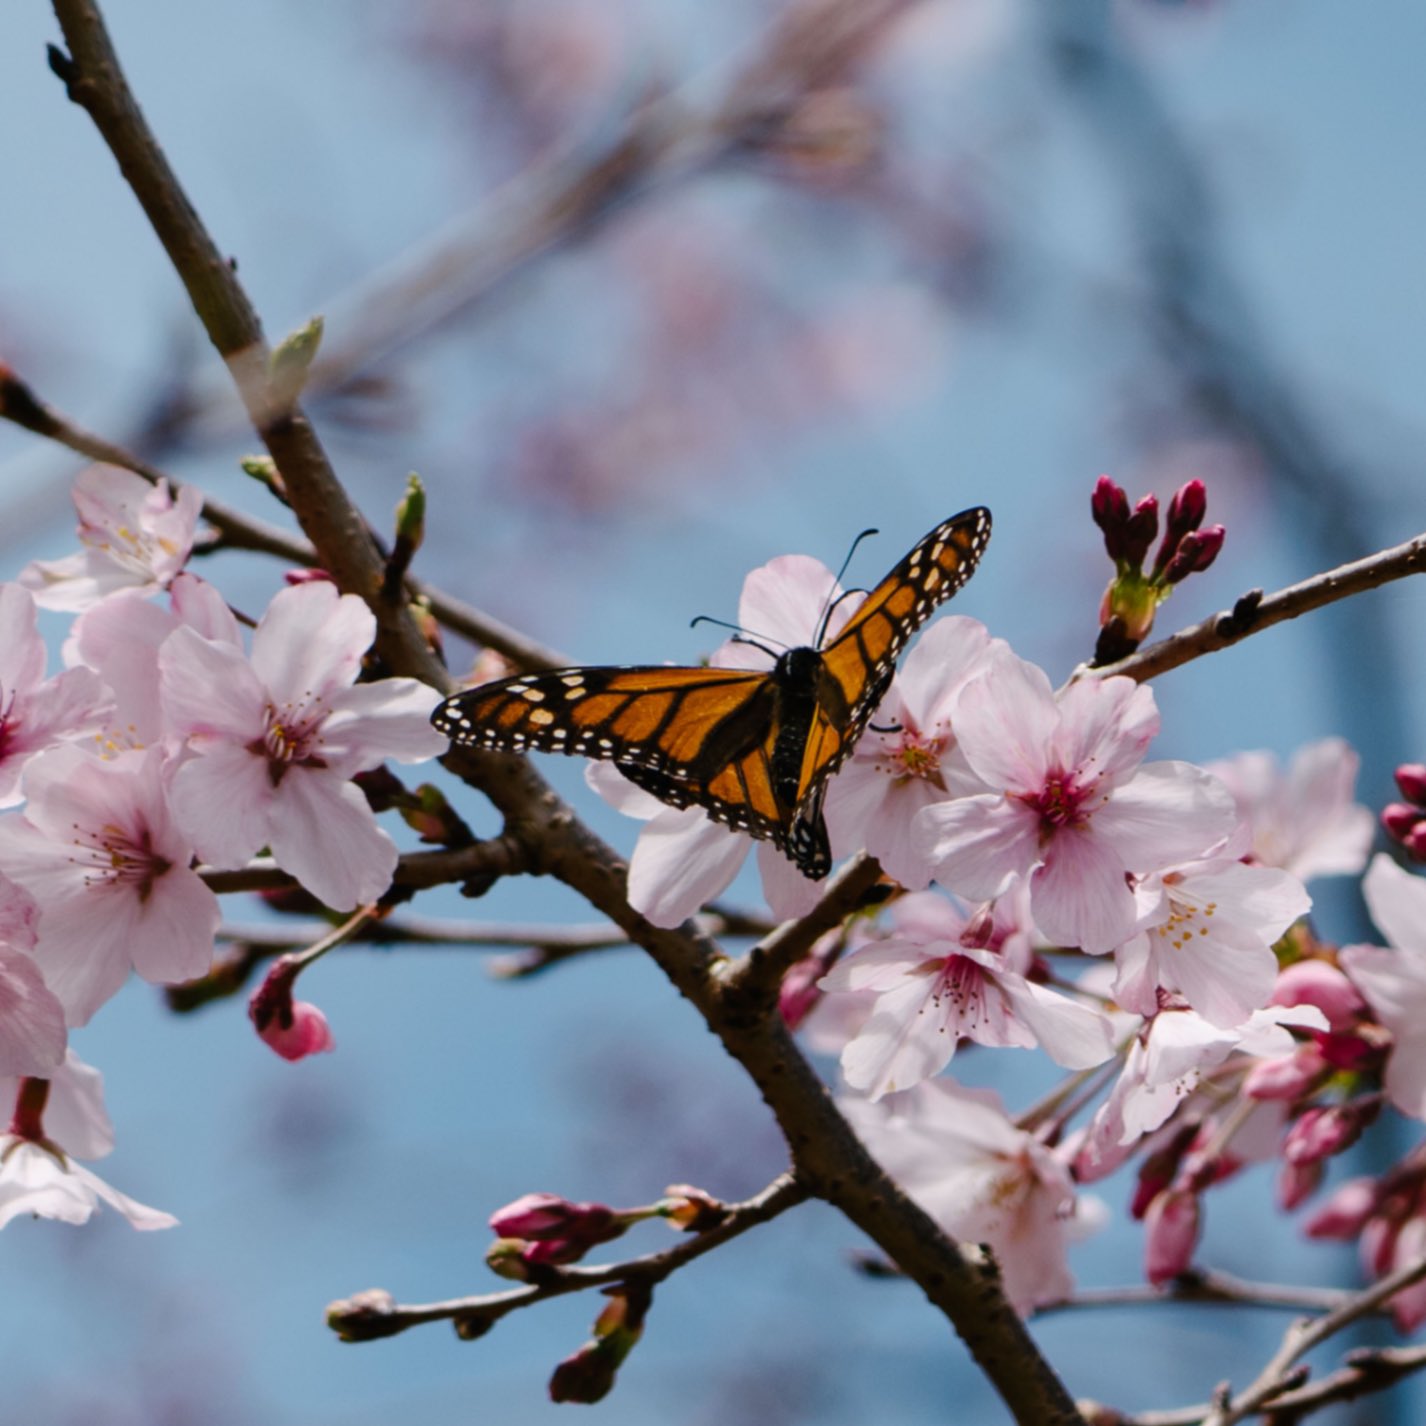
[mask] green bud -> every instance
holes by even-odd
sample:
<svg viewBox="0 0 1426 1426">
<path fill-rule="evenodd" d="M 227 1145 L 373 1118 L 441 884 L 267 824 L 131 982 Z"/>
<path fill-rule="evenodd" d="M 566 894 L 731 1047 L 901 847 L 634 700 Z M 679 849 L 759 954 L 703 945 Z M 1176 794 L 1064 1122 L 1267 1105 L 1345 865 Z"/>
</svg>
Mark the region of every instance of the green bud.
<svg viewBox="0 0 1426 1426">
<path fill-rule="evenodd" d="M 271 400 L 279 409 L 287 407 L 297 401 L 306 382 L 308 372 L 319 348 L 323 331 L 323 318 L 315 315 L 310 321 L 287 336 L 272 352 L 269 359 L 269 377 Z"/>
<path fill-rule="evenodd" d="M 405 494 L 396 508 L 395 525 L 397 538 L 410 543 L 413 549 L 419 549 L 423 539 L 426 508 L 426 497 L 420 477 L 414 472 L 408 475 Z"/>
</svg>

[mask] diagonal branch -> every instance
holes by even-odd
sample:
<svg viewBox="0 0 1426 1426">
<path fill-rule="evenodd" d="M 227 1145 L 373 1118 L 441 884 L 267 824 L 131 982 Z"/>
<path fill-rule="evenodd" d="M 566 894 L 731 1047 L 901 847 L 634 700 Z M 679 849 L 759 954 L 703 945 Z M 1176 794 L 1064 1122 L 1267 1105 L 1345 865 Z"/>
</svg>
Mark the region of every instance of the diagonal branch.
<svg viewBox="0 0 1426 1426">
<path fill-rule="evenodd" d="M 1230 646 L 1269 627 L 1337 601 L 1399 579 L 1426 572 L 1426 533 L 1402 544 L 1314 576 L 1265 597 L 1257 590 L 1239 600 L 1233 611 L 1220 613 L 1107 666 L 1077 670 L 1075 677 L 1124 675 L 1141 682 L 1207 654 Z"/>
</svg>

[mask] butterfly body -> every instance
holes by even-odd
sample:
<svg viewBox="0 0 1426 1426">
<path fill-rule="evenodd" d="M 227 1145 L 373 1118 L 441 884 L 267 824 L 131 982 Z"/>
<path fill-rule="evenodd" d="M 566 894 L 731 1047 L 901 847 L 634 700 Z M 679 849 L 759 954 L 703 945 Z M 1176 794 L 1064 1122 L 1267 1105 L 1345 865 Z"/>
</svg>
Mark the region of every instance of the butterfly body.
<svg viewBox="0 0 1426 1426">
<path fill-rule="evenodd" d="M 698 807 L 730 827 L 770 841 L 814 881 L 826 875 L 832 862 L 822 810 L 827 782 L 850 754 L 890 684 L 901 649 L 932 611 L 971 576 L 990 536 L 990 512 L 977 507 L 938 525 L 871 591 L 835 637 L 821 646 L 799 646 L 777 655 L 771 670 L 657 666 L 571 668 L 508 678 L 455 695 L 437 706 L 431 721 L 457 744 L 506 751 L 538 749 L 610 760 L 631 781 L 674 807 Z"/>
</svg>

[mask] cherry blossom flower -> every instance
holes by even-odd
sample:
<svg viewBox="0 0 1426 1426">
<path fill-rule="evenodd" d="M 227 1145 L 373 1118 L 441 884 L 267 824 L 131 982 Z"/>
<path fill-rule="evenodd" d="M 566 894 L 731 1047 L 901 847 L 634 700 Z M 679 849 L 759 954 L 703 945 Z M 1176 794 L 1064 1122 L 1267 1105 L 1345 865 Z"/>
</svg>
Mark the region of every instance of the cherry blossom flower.
<svg viewBox="0 0 1426 1426">
<path fill-rule="evenodd" d="M 71 1052 L 49 1081 L 0 1079 L 0 1103 L 17 1106 L 10 1132 L 0 1135 L 0 1228 L 24 1214 L 80 1225 L 87 1222 L 102 1202 L 119 1211 L 137 1230 L 146 1231 L 176 1226 L 177 1218 L 144 1205 L 119 1192 L 71 1157 L 100 1158 L 113 1148 L 113 1130 L 103 1107 L 101 1076 Z"/>
<path fill-rule="evenodd" d="M 39 908 L 32 895 L 0 873 L 0 1076 L 41 1075 L 55 1069 L 64 1059 L 67 1035 L 63 1005 L 44 982 L 43 976 L 31 953 L 36 945 Z"/>
<path fill-rule="evenodd" d="M 337 911 L 380 897 L 391 882 L 397 849 L 349 778 L 388 759 L 421 762 L 444 750 L 447 741 L 428 724 L 439 694 L 407 677 L 353 685 L 375 633 L 375 619 L 363 602 L 322 581 L 287 587 L 276 595 L 255 630 L 250 661 L 233 644 L 204 637 L 189 625 L 177 628 L 159 650 L 160 696 L 168 726 L 186 742 L 187 754 L 172 777 L 171 795 L 175 816 L 204 859 L 221 868 L 241 865 L 263 846 L 314 895 Z"/>
<path fill-rule="evenodd" d="M 1127 877 L 1200 857 L 1229 835 L 1234 808 L 1227 790 L 1200 769 L 1176 761 L 1140 765 L 1159 723 L 1152 692 L 1126 678 L 1082 679 L 1055 695 L 1041 669 L 1008 654 L 964 687 L 957 706 L 959 745 L 973 772 L 998 792 L 933 804 L 917 814 L 914 834 L 940 880 L 953 892 L 978 901 L 998 896 L 1016 875 L 1029 873 L 1034 921 L 1050 939 L 1097 954 L 1112 950 L 1133 935 L 1138 915 Z"/>
<path fill-rule="evenodd" d="M 826 816 L 834 852 L 839 858 L 863 847 L 877 857 L 885 872 L 914 891 L 930 883 L 931 868 L 911 837 L 912 818 L 923 807 L 950 797 L 988 790 L 960 752 L 955 735 L 954 708 L 960 689 L 984 667 L 988 653 L 1006 648 L 1003 641 L 991 639 L 982 623 L 963 616 L 946 616 L 928 628 L 908 655 L 854 754 L 829 787 Z"/>
<path fill-rule="evenodd" d="M 95 674 L 88 669 L 71 669 L 47 680 L 43 678 L 46 659 L 45 645 L 38 631 L 35 604 L 29 592 L 15 584 L 0 584 L 0 807 L 16 806 L 22 799 L 19 787 L 21 773 L 28 758 L 45 749 L 99 730 L 112 710 L 112 699 Z"/>
<path fill-rule="evenodd" d="M 1227 785 L 1248 828 L 1252 856 L 1260 864 L 1287 870 L 1304 882 L 1321 875 L 1356 874 L 1365 866 L 1373 836 L 1374 820 L 1369 809 L 1353 802 L 1359 757 L 1341 738 L 1327 738 L 1300 748 L 1285 774 L 1271 752 L 1246 752 L 1208 765 L 1207 770 Z"/>
<path fill-rule="evenodd" d="M 186 624 L 208 639 L 242 647 L 238 622 L 214 586 L 185 571 L 176 576 L 169 589 L 170 609 L 152 602 L 142 590 L 122 589 L 106 596 L 77 617 L 65 646 L 67 660 L 94 670 L 115 695 L 114 719 L 106 732 L 106 746 L 113 750 L 157 744 L 164 731 L 158 667 L 158 650 L 173 631 Z"/>
<path fill-rule="evenodd" d="M 147 980 L 165 984 L 192 978 L 207 970 L 220 914 L 217 899 L 190 868 L 192 845 L 175 824 L 165 794 L 160 750 L 124 753 L 107 762 L 72 746 L 40 754 L 26 769 L 24 785 L 29 800 L 24 812 L 0 819 L 0 857 L 11 875 L 39 902 L 40 915 L 35 953 L 47 984 L 64 1005 L 71 1026 L 84 1025 L 99 1006 L 120 988 L 131 966 Z"/>
<path fill-rule="evenodd" d="M 675 809 L 635 787 L 608 763 L 592 763 L 585 773 L 589 785 L 620 812 L 646 821 L 630 861 L 629 903 L 656 926 L 675 927 L 731 885 L 755 839 L 714 822 L 700 808 Z M 839 602 L 840 586 L 825 565 L 809 556 L 789 555 L 776 558 L 746 575 L 740 598 L 737 621 L 759 639 L 792 647 L 809 645 L 828 602 L 834 605 L 827 632 L 834 638 L 860 602 L 850 597 Z M 760 844 L 758 861 L 767 900 L 780 917 L 799 915 L 816 902 L 819 888 L 766 842 Z M 773 665 L 770 653 L 746 643 L 730 639 L 709 658 L 712 667 L 765 669 Z"/>
<path fill-rule="evenodd" d="M 1291 1030 L 1326 1029 L 1326 1017 L 1312 1005 L 1257 1009 L 1240 1026 L 1219 1028 L 1191 1009 L 1166 1008 L 1151 1021 L 1129 1047 L 1122 1072 L 1076 1149 L 1074 1164 L 1076 1176 L 1089 1183 L 1120 1167 L 1137 1141 L 1161 1127 L 1197 1089 L 1203 1078 L 1235 1054 L 1262 1060 L 1288 1059 L 1298 1047 Z"/>
<path fill-rule="evenodd" d="M 84 609 L 118 588 L 135 587 L 147 594 L 168 586 L 189 558 L 202 502 L 200 491 L 185 485 L 174 499 L 165 481 L 152 484 L 132 472 L 111 466 L 93 465 L 79 474 L 72 494 L 79 517 L 79 536 L 83 550 L 56 561 L 34 561 L 20 574 L 20 582 L 32 591 L 39 606 L 72 612 Z"/>
<path fill-rule="evenodd" d="M 1008 1299 L 1021 1314 L 1070 1294 L 1074 1283 L 1065 1258 L 1069 1241 L 1097 1227 L 1103 1211 L 1093 1202 L 1077 1198 L 1068 1168 L 1061 1156 L 1012 1123 L 994 1091 L 964 1088 L 945 1078 L 925 1081 L 903 1094 L 876 1103 L 861 1099 L 840 1099 L 839 1104 L 877 1160 L 951 1237 L 966 1242 L 987 1244 L 994 1252 Z"/>
<path fill-rule="evenodd" d="M 1426 1037 L 1421 1030 L 1426 1021 L 1426 880 L 1407 872 L 1379 852 L 1363 880 L 1363 892 L 1373 921 L 1386 936 L 1391 949 L 1361 945 L 1342 948 L 1338 960 L 1377 1018 L 1394 1036 L 1383 1083 L 1391 1102 L 1406 1115 L 1426 1120 Z"/>
<path fill-rule="evenodd" d="M 586 783 L 617 811 L 645 822 L 629 862 L 628 891 L 630 905 L 655 926 L 676 927 L 728 888 L 741 870 L 751 846 L 755 846 L 765 900 L 781 920 L 809 911 L 820 895 L 818 884 L 806 878 L 776 848 L 713 821 L 698 808 L 675 809 L 628 781 L 612 764 L 591 761 L 585 769 Z"/>
<path fill-rule="evenodd" d="M 1119 972 L 1114 987 L 1115 998 L 1124 1008 L 1149 1017 L 1158 1009 L 1160 991 L 1176 992 L 1211 1023 L 1225 1029 L 1239 1025 L 1270 999 L 1277 975 L 1277 960 L 1271 947 L 1312 905 L 1309 895 L 1293 875 L 1273 868 L 1248 866 L 1227 857 L 1194 862 L 1143 878 L 1137 889 L 1143 913 L 1140 931 L 1115 952 Z"/>
<path fill-rule="evenodd" d="M 1043 1047 L 1059 1064 L 1080 1069 L 1105 1061 L 1113 1051 L 1108 1019 L 1093 1009 L 1025 979 L 1001 952 L 986 942 L 991 938 L 946 903 L 945 914 L 951 924 L 928 939 L 902 935 L 871 943 L 838 964 L 820 983 L 829 992 L 875 991 L 871 1012 L 842 1051 L 841 1066 L 848 1085 L 874 1099 L 911 1086 L 941 1071 L 949 1063 L 960 1037 L 995 1046 Z"/>
</svg>

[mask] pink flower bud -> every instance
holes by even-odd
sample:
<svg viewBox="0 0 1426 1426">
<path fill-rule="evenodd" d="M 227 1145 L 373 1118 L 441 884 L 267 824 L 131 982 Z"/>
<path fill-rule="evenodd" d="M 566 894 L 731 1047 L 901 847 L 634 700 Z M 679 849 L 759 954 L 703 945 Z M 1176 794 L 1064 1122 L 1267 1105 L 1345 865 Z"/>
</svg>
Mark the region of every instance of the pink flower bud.
<svg viewBox="0 0 1426 1426">
<path fill-rule="evenodd" d="M 1360 1177 L 1349 1180 L 1338 1187 L 1318 1210 L 1303 1223 L 1303 1232 L 1310 1238 L 1350 1241 L 1359 1235 L 1377 1205 L 1378 1197 L 1376 1181 L 1369 1177 Z"/>
<path fill-rule="evenodd" d="M 1283 969 L 1279 974 L 1268 1004 L 1282 1006 L 1311 1005 L 1321 1010 L 1333 1031 L 1350 1029 L 1365 1011 L 1365 1002 L 1342 971 L 1324 960 L 1310 959 L 1297 962 Z"/>
<path fill-rule="evenodd" d="M 530 1193 L 495 1212 L 490 1219 L 490 1226 L 500 1240 L 522 1240 L 521 1258 L 526 1265 L 535 1267 L 560 1265 L 578 1261 L 592 1247 L 620 1236 L 628 1225 L 627 1217 L 602 1204 L 572 1202 L 548 1193 Z"/>
<path fill-rule="evenodd" d="M 1292 1211 L 1307 1199 L 1319 1186 L 1325 1171 L 1322 1161 L 1318 1160 L 1307 1164 L 1283 1163 L 1279 1174 L 1277 1194 L 1279 1205 L 1284 1211 Z"/>
<path fill-rule="evenodd" d="M 1365 1126 L 1364 1114 L 1356 1104 L 1343 1104 L 1308 1109 L 1290 1127 L 1283 1143 L 1283 1158 L 1289 1164 L 1308 1164 L 1339 1153 L 1356 1141 Z"/>
<path fill-rule="evenodd" d="M 1125 553 L 1125 563 L 1134 570 L 1140 569 L 1158 531 L 1158 502 L 1155 496 L 1147 495 L 1138 502 L 1126 525 L 1124 537 Z"/>
<path fill-rule="evenodd" d="M 1201 479 L 1192 479 L 1179 489 L 1171 499 L 1166 521 L 1167 533 L 1181 535 L 1198 529 L 1206 513 L 1206 487 Z"/>
<path fill-rule="evenodd" d="M 1420 806 L 1426 806 L 1426 764 L 1403 764 L 1396 769 L 1395 777 L 1399 790 L 1405 799 Z"/>
<path fill-rule="evenodd" d="M 1143 1218 L 1154 1201 L 1169 1185 L 1177 1175 L 1179 1166 L 1198 1134 L 1201 1125 L 1196 1119 L 1183 1125 L 1164 1146 L 1145 1157 L 1140 1166 L 1136 1185 L 1130 1207 L 1131 1216 L 1137 1220 Z"/>
<path fill-rule="evenodd" d="M 1116 562 L 1123 557 L 1124 533 L 1129 517 L 1127 494 L 1106 475 L 1101 475 L 1095 486 L 1091 499 L 1091 511 L 1094 522 L 1104 533 L 1107 553 Z"/>
<path fill-rule="evenodd" d="M 789 1030 L 796 1031 L 820 1001 L 823 994 L 817 982 L 828 972 L 824 960 L 816 955 L 810 955 L 795 964 L 785 973 L 779 989 L 778 1008 L 783 1021 Z"/>
<path fill-rule="evenodd" d="M 1189 1270 L 1201 1225 L 1199 1203 L 1196 1194 L 1170 1189 L 1158 1195 L 1149 1206 L 1146 1216 L 1145 1270 L 1148 1281 L 1155 1286 L 1162 1286 Z"/>
<path fill-rule="evenodd" d="M 1206 570 L 1215 560 L 1222 547 L 1226 533 L 1224 527 L 1217 525 L 1202 530 L 1185 534 L 1179 542 L 1175 552 L 1162 568 L 1162 582 L 1172 585 L 1180 582 L 1190 574 Z"/>
<path fill-rule="evenodd" d="M 493 1213 L 489 1220 L 489 1227 L 500 1237 L 528 1239 L 539 1239 L 565 1236 L 592 1222 L 607 1225 L 613 1218 L 613 1211 L 603 1205 L 571 1202 L 551 1193 L 535 1192 L 523 1196 Z"/>
<path fill-rule="evenodd" d="M 1248 1098 L 1259 1100 L 1296 1100 L 1313 1092 L 1330 1073 L 1330 1068 L 1315 1045 L 1302 1045 L 1294 1054 L 1280 1058 L 1259 1060 L 1250 1068 L 1243 1082 L 1242 1091 Z"/>
<path fill-rule="evenodd" d="M 1426 1319 L 1426 1284 L 1419 1283 L 1394 1295 L 1389 1303 L 1393 1318 L 1399 1331 L 1409 1334 Z M 1409 1263 L 1417 1261 L 1426 1253 L 1426 1224 L 1419 1215 L 1406 1221 L 1401 1227 L 1395 1241 L 1391 1270 L 1404 1267 Z"/>
<path fill-rule="evenodd" d="M 1418 822 L 1416 826 L 1401 839 L 1402 844 L 1410 857 L 1417 861 L 1426 861 L 1426 822 Z"/>
<path fill-rule="evenodd" d="M 275 962 L 262 983 L 249 999 L 249 1015 L 261 1039 L 286 1060 L 295 1061 L 316 1053 L 331 1051 L 335 1042 L 323 1012 L 310 1002 L 292 1000 L 292 990 L 298 968 L 284 957 Z"/>
</svg>

